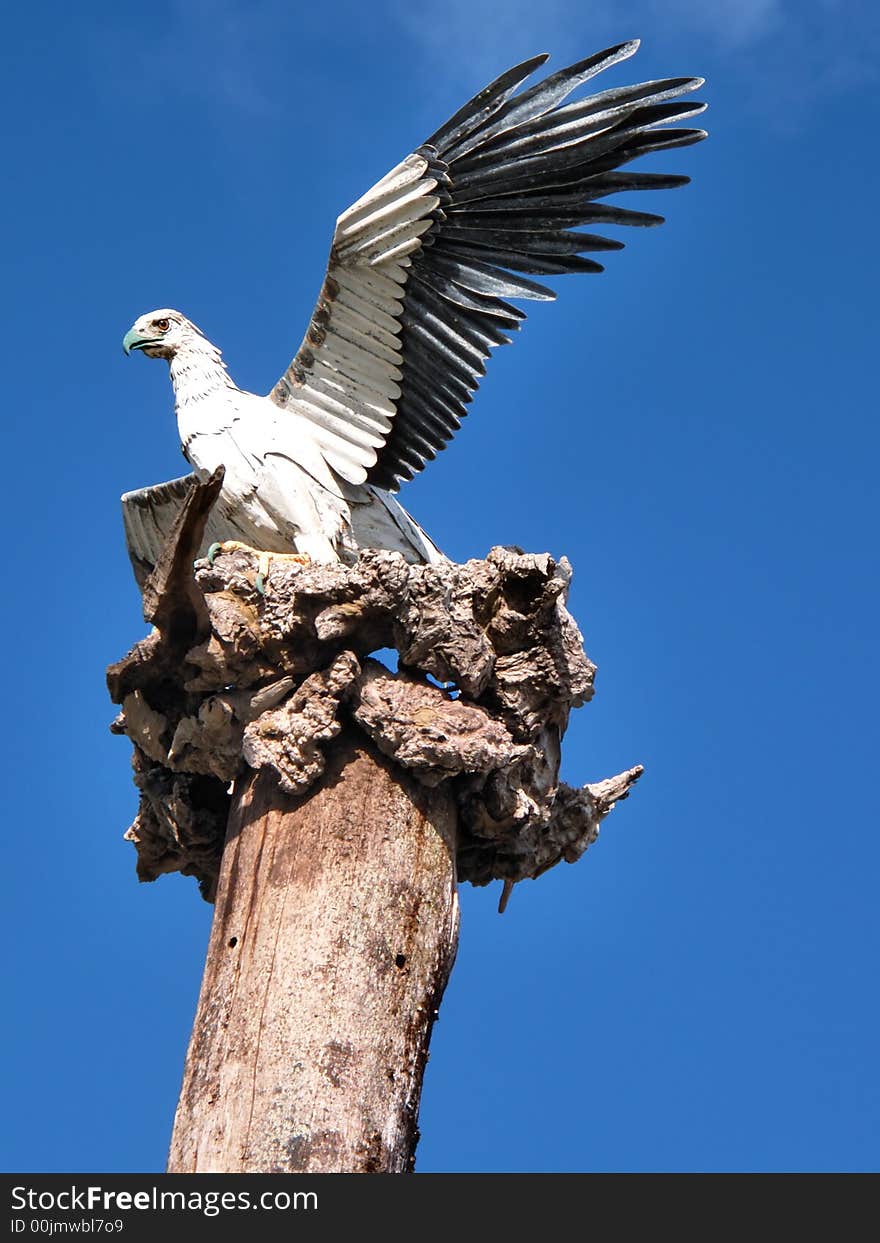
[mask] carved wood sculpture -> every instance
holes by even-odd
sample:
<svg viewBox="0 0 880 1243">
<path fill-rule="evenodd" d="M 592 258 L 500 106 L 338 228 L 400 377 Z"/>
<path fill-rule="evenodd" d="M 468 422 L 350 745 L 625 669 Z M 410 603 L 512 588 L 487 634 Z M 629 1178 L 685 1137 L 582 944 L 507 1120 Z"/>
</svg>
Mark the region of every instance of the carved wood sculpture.
<svg viewBox="0 0 880 1243">
<path fill-rule="evenodd" d="M 570 711 L 592 697 L 594 670 L 565 603 L 571 570 L 566 561 L 497 547 L 483 560 L 410 565 L 395 551 L 364 551 L 354 565 L 272 563 L 264 595 L 256 589 L 257 556 L 240 550 L 190 567 L 223 478 L 220 470 L 205 484 L 194 483 L 144 592 L 145 617 L 156 628 L 107 673 L 111 698 L 122 707 L 113 728 L 131 739 L 141 808 L 126 835 L 136 846 L 141 881 L 174 871 L 195 876 L 216 912 L 172 1143 L 169 1171 L 407 1171 L 413 1166 L 418 1104 L 431 1029 L 456 952 L 457 882 L 513 884 L 584 855 L 607 812 L 630 792 L 640 766 L 579 790 L 559 782 L 560 745 Z M 396 673 L 370 655 L 383 647 L 398 651 Z"/>
<path fill-rule="evenodd" d="M 182 450 L 202 483 L 178 479 L 123 496 L 126 539 L 153 632 L 108 672 L 111 695 L 122 709 L 114 727 L 131 738 L 141 808 L 127 835 L 136 846 L 141 880 L 177 870 L 196 877 L 216 912 L 168 1165 L 171 1171 L 405 1171 L 413 1166 L 419 1096 L 431 1027 L 456 952 L 458 882 L 503 881 L 502 910 L 515 883 L 582 856 L 614 803 L 627 796 L 641 768 L 577 789 L 559 782 L 560 748 L 570 711 L 592 697 L 594 671 L 566 605 L 569 563 L 497 547 L 484 559 L 453 565 L 391 495 L 443 449 L 460 426 L 492 354 L 526 318 L 515 302 L 556 297 L 533 277 L 603 270 L 592 256 L 623 244 L 582 227 L 650 226 L 663 218 L 603 201 L 620 193 L 681 187 L 687 176 L 626 171 L 640 156 L 700 142 L 706 131 L 681 125 L 706 107 L 687 98 L 703 79 L 679 76 L 612 88 L 566 102 L 596 75 L 630 58 L 639 44 L 628 40 L 527 84 L 548 57 L 537 55 L 497 77 L 337 219 L 324 282 L 302 346 L 267 396 L 248 393 L 233 383 L 219 351 L 184 314 L 166 307 L 140 316 L 125 335 L 122 347 L 169 363 Z M 392 672 L 373 654 L 396 649 L 400 667 Z M 219 559 L 191 563 L 209 545 Z"/>
</svg>

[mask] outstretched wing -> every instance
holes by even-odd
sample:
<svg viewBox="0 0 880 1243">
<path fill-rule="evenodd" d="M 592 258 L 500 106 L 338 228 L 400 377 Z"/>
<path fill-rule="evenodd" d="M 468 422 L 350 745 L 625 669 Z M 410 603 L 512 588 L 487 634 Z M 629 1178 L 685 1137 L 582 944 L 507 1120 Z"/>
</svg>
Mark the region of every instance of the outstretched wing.
<svg viewBox="0 0 880 1243">
<path fill-rule="evenodd" d="M 505 299 L 552 300 L 556 294 L 531 276 L 604 270 L 586 254 L 621 248 L 623 243 L 580 230 L 582 225 L 655 225 L 664 218 L 596 202 L 620 191 L 677 187 L 689 177 L 618 171 L 639 156 L 659 149 L 689 145 L 706 136 L 702 129 L 668 127 L 699 114 L 706 105 L 677 100 L 703 83 L 701 78 L 673 78 L 613 89 L 561 106 L 573 90 L 604 69 L 634 54 L 639 44 L 633 40 L 561 70 L 517 94 L 517 89 L 548 57 L 540 55 L 508 71 L 474 97 L 439 130 L 338 219 L 324 284 L 303 345 L 270 396 L 278 405 L 307 420 L 309 433 L 335 471 L 353 484 L 365 481 L 393 490 L 419 470 L 452 438 L 480 381 L 492 347 L 507 343 L 526 315 Z"/>
</svg>

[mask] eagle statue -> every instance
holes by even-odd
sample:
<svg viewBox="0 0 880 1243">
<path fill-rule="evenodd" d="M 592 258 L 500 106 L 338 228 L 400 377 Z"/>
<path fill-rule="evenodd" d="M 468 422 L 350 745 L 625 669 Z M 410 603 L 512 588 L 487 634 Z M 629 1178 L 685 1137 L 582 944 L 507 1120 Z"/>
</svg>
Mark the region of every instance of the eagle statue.
<svg viewBox="0 0 880 1243">
<path fill-rule="evenodd" d="M 396 549 L 410 562 L 437 560 L 442 554 L 392 495 L 442 449 L 457 431 L 493 348 L 508 342 L 525 317 L 516 300 L 553 300 L 555 293 L 533 277 L 604 270 L 591 255 L 623 245 L 579 226 L 656 225 L 664 218 L 600 201 L 620 192 L 678 187 L 689 177 L 622 170 L 641 155 L 702 140 L 705 130 L 679 127 L 706 106 L 680 98 L 702 85 L 702 78 L 680 77 L 612 88 L 563 105 L 574 89 L 636 51 L 639 42 L 630 40 L 519 89 L 547 58 L 541 54 L 507 71 L 480 92 L 337 219 L 326 276 L 304 340 L 287 369 L 266 397 L 243 391 L 230 378 L 220 352 L 179 310 L 159 309 L 137 318 L 122 346 L 169 362 L 182 451 L 199 479 L 224 466 L 223 486 L 205 532 L 205 545 L 246 546 L 262 553 L 260 586 L 268 555 L 353 562 L 362 548 Z M 140 583 L 155 564 L 193 475 L 126 494 L 122 499 L 127 546 Z"/>
</svg>

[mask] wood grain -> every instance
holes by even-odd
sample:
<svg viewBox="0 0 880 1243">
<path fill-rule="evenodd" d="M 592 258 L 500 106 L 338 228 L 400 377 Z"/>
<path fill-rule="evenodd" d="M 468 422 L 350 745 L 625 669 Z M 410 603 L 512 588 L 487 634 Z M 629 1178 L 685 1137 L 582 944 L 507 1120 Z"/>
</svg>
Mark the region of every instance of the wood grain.
<svg viewBox="0 0 880 1243">
<path fill-rule="evenodd" d="M 351 731 L 336 740 L 323 777 L 304 799 L 284 794 L 267 770 L 240 780 L 234 794 L 203 983 L 173 1133 L 168 1172 L 404 1172 L 412 1168 L 417 1137 L 417 1113 L 431 1029 L 457 948 L 458 916 L 454 865 L 456 808 L 446 789 L 425 790 Z"/>
</svg>

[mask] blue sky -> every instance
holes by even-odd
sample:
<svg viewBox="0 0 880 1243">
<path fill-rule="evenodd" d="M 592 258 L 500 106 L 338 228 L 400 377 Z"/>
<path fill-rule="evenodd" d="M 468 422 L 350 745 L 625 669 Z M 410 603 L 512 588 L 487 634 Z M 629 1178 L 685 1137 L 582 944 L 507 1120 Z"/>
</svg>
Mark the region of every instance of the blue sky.
<svg viewBox="0 0 880 1243">
<path fill-rule="evenodd" d="M 878 1168 L 877 827 L 876 287 L 876 107 L 880 17 L 860 0 L 601 1 L 453 0 L 431 11 L 406 3 L 156 2 L 18 5 L 4 17 L 5 308 L 6 862 L 2 873 L 7 915 L 4 1170 L 125 1171 L 162 1169 L 211 918 L 192 881 L 177 877 L 138 887 L 124 830 L 136 810 L 126 741 L 112 737 L 102 670 L 144 632 L 120 533 L 119 493 L 183 471 L 164 367 L 122 357 L 120 338 L 137 315 L 160 304 L 181 307 L 220 345 L 240 385 L 267 391 L 296 348 L 321 281 L 333 218 L 494 74 L 541 49 L 559 66 L 636 34 L 643 49 L 601 84 L 691 73 L 706 75 L 710 141 L 649 165 L 694 176 L 693 185 L 637 204 L 669 216 L 662 230 L 634 232 L 602 277 L 562 277 L 555 306 L 535 306 L 515 348 L 500 352 L 459 438 L 401 497 L 449 555 L 464 559 L 501 542 L 570 556 L 575 572 L 571 603 L 599 669 L 596 700 L 576 715 L 567 738 L 563 775 L 580 784 L 644 762 L 647 774 L 582 862 L 518 887 L 503 919 L 493 891 L 464 889 L 461 952 L 434 1037 L 422 1108 L 421 1171 L 862 1170 Z"/>
</svg>

